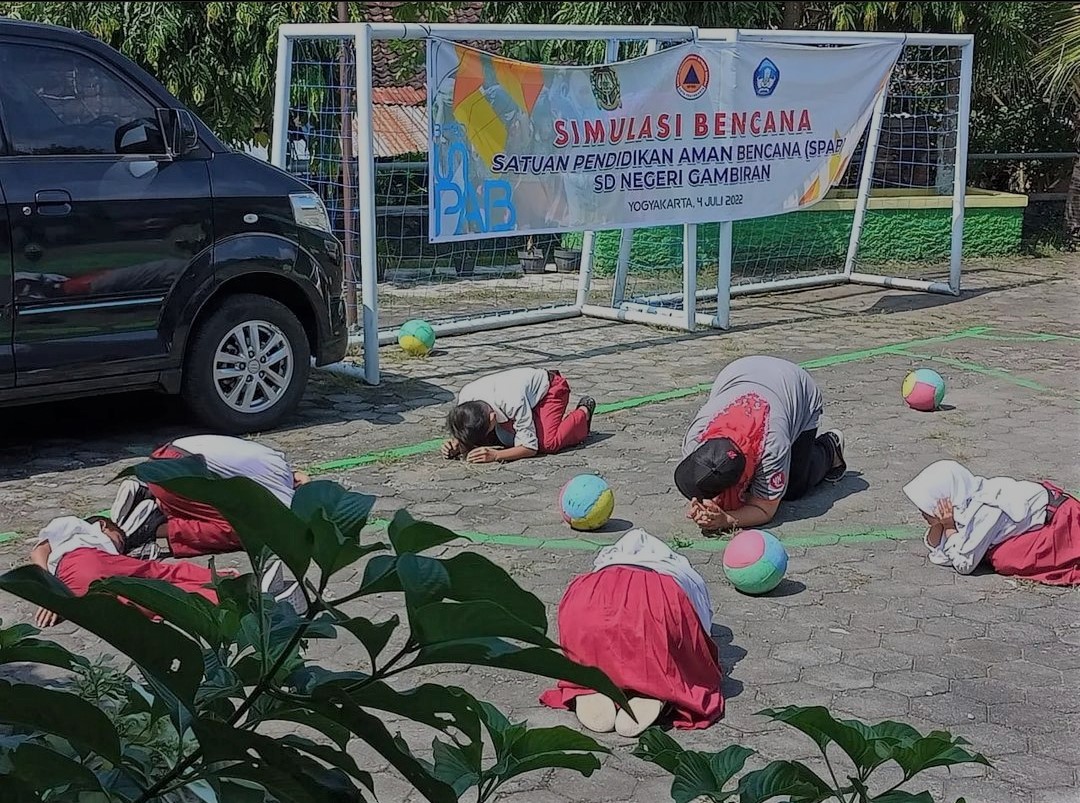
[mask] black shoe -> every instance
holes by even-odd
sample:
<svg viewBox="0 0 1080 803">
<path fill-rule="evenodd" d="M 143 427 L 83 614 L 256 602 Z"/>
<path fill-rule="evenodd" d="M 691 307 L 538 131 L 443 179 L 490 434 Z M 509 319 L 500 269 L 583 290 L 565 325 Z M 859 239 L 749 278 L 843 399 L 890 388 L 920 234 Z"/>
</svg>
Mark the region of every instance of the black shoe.
<svg viewBox="0 0 1080 803">
<path fill-rule="evenodd" d="M 847 465 L 843 455 L 844 445 L 844 437 L 842 432 L 838 430 L 830 430 L 822 435 L 829 443 L 835 456 L 839 460 L 839 464 L 833 467 L 825 474 L 825 480 L 834 483 L 842 479 L 847 470 Z"/>
<path fill-rule="evenodd" d="M 137 505 L 124 520 L 116 522 L 125 534 L 124 547 L 125 554 L 134 554 L 138 556 L 145 556 L 145 552 L 142 548 L 149 544 L 156 544 L 157 532 L 160 527 L 167 522 L 167 518 L 153 499 L 146 499 Z"/>
<path fill-rule="evenodd" d="M 140 504 L 151 497 L 150 488 L 135 478 L 129 477 L 121 481 L 108 517 L 124 529 L 123 524 Z"/>
<path fill-rule="evenodd" d="M 583 396 L 579 401 L 577 407 L 586 409 L 588 416 L 588 423 L 591 429 L 591 426 L 596 406 L 596 400 L 590 396 Z"/>
</svg>

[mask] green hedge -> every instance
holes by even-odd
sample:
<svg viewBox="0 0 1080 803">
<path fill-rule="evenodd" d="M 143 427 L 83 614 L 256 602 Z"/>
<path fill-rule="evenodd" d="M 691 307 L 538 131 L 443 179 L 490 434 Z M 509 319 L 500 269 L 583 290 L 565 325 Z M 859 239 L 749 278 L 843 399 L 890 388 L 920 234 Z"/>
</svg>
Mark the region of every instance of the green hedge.
<svg viewBox="0 0 1080 803">
<path fill-rule="evenodd" d="M 773 267 L 806 267 L 808 263 L 842 263 L 846 256 L 852 218 L 850 210 L 797 213 L 735 222 L 733 230 L 734 265 L 768 261 Z M 951 208 L 916 208 L 867 211 L 858 259 L 862 265 L 895 261 L 924 261 L 948 258 L 950 244 Z M 975 257 L 1000 256 L 1019 252 L 1024 210 L 1020 207 L 977 208 L 966 209 L 964 255 Z M 682 230 L 681 225 L 635 230 L 631 254 L 631 272 L 670 269 L 682 263 Z M 619 231 L 603 231 L 596 234 L 593 270 L 602 275 L 614 273 L 619 249 Z M 698 225 L 698 268 L 717 267 L 719 225 L 714 223 Z M 563 236 L 564 248 L 581 248 L 582 233 L 570 233 Z"/>
</svg>

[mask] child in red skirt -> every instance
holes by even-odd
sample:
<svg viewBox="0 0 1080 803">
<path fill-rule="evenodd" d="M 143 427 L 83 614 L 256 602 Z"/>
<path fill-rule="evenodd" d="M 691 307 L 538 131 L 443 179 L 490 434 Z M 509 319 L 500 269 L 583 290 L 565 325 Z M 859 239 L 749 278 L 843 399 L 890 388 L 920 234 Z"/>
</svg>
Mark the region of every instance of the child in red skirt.
<svg viewBox="0 0 1080 803">
<path fill-rule="evenodd" d="M 463 457 L 471 463 L 509 462 L 542 454 L 553 454 L 582 443 L 588 436 L 596 403 L 590 396 L 582 397 L 574 410 L 567 414 L 570 397 L 570 385 L 558 371 L 533 368 L 517 368 L 482 377 L 467 385 L 460 391 L 457 404 L 448 414 L 447 425 L 452 438 L 443 444 L 442 453 L 448 459 Z"/>
<path fill-rule="evenodd" d="M 1019 577 L 1050 585 L 1080 585 L 1080 502 L 1051 482 L 1035 482 L 1004 477 L 978 477 L 957 462 L 948 460 L 934 462 L 905 486 L 904 493 L 920 511 L 928 525 L 924 540 L 932 563 L 951 567 L 961 574 L 969 574 L 985 561 L 999 574 Z"/>
<path fill-rule="evenodd" d="M 706 728 L 723 716 L 722 673 L 716 644 L 711 637 L 711 604 L 705 582 L 686 559 L 643 530 L 635 528 L 615 544 L 600 551 L 591 572 L 573 580 L 561 600 L 558 615 L 560 642 L 568 657 L 578 663 L 599 668 L 627 695 L 633 717 L 618 709 L 612 699 L 563 680 L 539 697 L 543 704 L 556 709 L 573 709 L 583 726 L 598 733 L 614 731 L 630 739 L 639 735 L 670 708 L 675 728 Z"/>
</svg>

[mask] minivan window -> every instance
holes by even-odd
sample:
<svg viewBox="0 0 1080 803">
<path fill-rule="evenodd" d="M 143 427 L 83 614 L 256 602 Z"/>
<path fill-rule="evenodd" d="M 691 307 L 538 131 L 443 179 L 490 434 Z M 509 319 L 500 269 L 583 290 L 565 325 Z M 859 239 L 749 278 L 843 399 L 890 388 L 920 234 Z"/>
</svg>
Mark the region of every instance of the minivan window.
<svg viewBox="0 0 1080 803">
<path fill-rule="evenodd" d="M 93 59 L 73 51 L 27 44 L 0 44 L 0 102 L 11 154 L 25 156 L 32 155 L 163 154 L 165 148 L 154 106 L 130 86 Z"/>
</svg>

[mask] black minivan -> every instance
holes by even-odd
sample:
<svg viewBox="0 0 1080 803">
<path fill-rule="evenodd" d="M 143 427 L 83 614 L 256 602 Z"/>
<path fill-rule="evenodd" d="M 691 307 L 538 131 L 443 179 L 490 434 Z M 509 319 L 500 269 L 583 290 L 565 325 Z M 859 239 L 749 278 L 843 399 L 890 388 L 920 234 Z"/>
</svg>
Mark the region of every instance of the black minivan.
<svg viewBox="0 0 1080 803">
<path fill-rule="evenodd" d="M 198 420 L 216 431 L 236 434 L 269 429 L 296 408 L 312 367 L 342 360 L 349 341 L 342 298 L 344 255 L 319 197 L 295 177 L 226 146 L 156 80 L 125 57 L 92 37 L 67 29 L 0 19 L 0 405 L 22 404 L 139 389 L 181 394 Z"/>
</svg>

